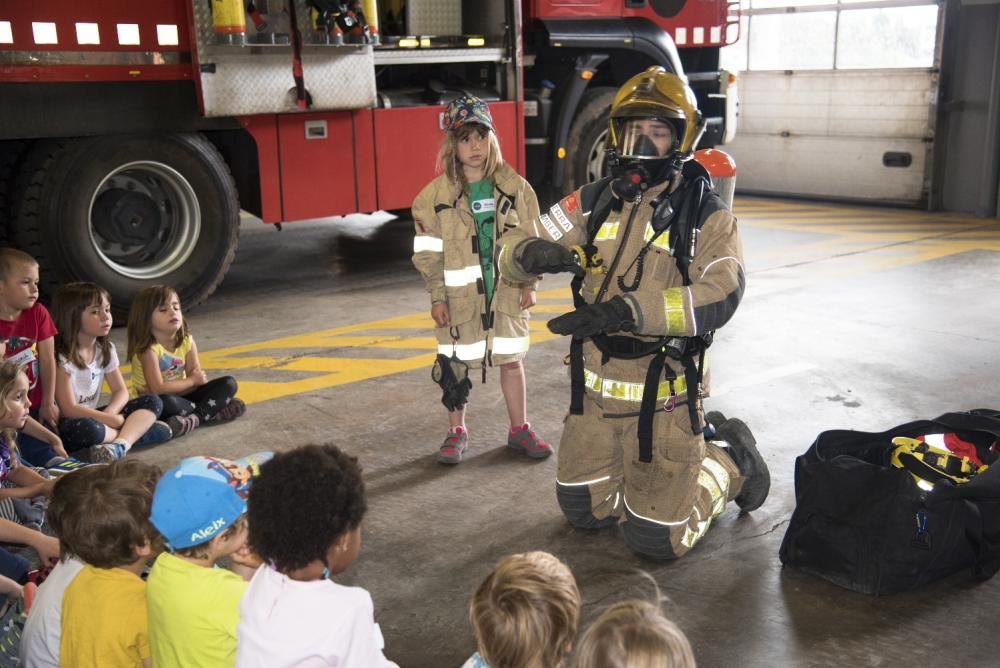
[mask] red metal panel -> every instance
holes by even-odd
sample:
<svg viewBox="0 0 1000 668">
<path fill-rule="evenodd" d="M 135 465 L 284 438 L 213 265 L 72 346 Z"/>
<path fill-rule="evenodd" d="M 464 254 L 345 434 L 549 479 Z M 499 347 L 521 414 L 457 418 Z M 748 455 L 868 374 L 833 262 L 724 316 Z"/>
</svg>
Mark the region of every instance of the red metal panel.
<svg viewBox="0 0 1000 668">
<path fill-rule="evenodd" d="M 618 17 L 622 16 L 623 0 L 528 0 L 528 6 L 524 19 L 537 18 L 606 18 Z"/>
<path fill-rule="evenodd" d="M 361 109 L 353 112 L 355 161 L 357 192 L 357 209 L 362 212 L 370 212 L 378 209 L 378 202 L 376 182 L 376 168 L 374 118 L 372 109 Z"/>
<path fill-rule="evenodd" d="M 677 42 L 678 48 L 725 45 L 726 33 L 726 26 L 729 21 L 730 4 L 729 0 L 688 0 L 680 4 L 679 11 L 677 0 L 649 0 L 642 8 L 622 10 L 623 15 L 646 18 L 664 28 Z M 685 28 L 684 39 L 677 35 L 677 28 Z M 735 3 L 736 20 L 738 24 L 739 3 Z M 701 40 L 697 39 L 697 35 L 701 35 Z"/>
<path fill-rule="evenodd" d="M 281 115 L 277 117 L 281 174 L 281 185 L 284 220 L 291 221 L 352 213 L 358 211 L 355 184 L 354 143 L 351 111 L 338 112 L 324 112 Z M 312 123 L 321 125 L 325 122 L 325 138 L 307 138 L 307 127 Z"/>
<path fill-rule="evenodd" d="M 86 81 L 191 79 L 193 71 L 187 55 L 191 50 L 190 28 L 186 0 L 158 0 L 154 2 L 131 0 L 47 0 L 0 3 L 0 21 L 10 22 L 12 44 L 0 43 L 0 51 L 34 54 L 31 64 L 5 66 L 0 72 L 2 80 L 23 81 Z M 54 24 L 57 43 L 36 44 L 33 23 Z M 79 43 L 77 24 L 96 24 L 99 44 Z M 119 44 L 118 25 L 135 25 L 138 31 L 139 44 Z M 156 26 L 172 26 L 176 28 L 177 44 L 160 44 Z"/>
<path fill-rule="evenodd" d="M 131 0 L 44 0 L 46 1 L 5 2 L 0 5 L 0 21 L 10 21 L 14 44 L 0 44 L 0 50 L 55 51 L 187 51 L 190 47 L 186 5 L 185 0 L 158 0 L 154 2 Z M 35 45 L 31 22 L 47 22 L 56 24 L 58 44 Z M 101 41 L 99 45 L 77 44 L 75 23 L 97 23 Z M 118 45 L 117 24 L 135 24 L 139 25 L 140 45 Z M 157 39 L 156 25 L 175 25 L 178 30 L 178 45 L 159 45 Z"/>
<path fill-rule="evenodd" d="M 282 222 L 281 181 L 280 163 L 278 143 L 277 116 L 273 115 L 241 116 L 238 121 L 251 135 L 257 146 L 261 200 L 261 217 L 264 223 Z"/>
<path fill-rule="evenodd" d="M 377 160 L 376 171 L 378 182 L 378 205 L 380 209 L 408 209 L 418 192 L 436 176 L 435 161 L 442 138 L 441 119 L 445 106 L 422 106 L 396 109 L 378 109 L 374 111 L 375 145 Z M 523 151 L 523 137 L 519 137 L 516 102 L 499 102 L 489 104 L 504 156 L 522 173 L 524 165 L 518 165 L 520 151 Z"/>
</svg>

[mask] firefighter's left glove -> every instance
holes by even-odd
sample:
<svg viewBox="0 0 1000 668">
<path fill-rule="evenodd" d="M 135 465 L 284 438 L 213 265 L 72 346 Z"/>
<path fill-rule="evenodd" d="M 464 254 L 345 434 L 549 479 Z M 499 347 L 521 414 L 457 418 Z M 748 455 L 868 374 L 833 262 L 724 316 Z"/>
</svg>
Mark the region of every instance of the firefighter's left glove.
<svg viewBox="0 0 1000 668">
<path fill-rule="evenodd" d="M 584 339 L 600 333 L 611 333 L 619 331 L 631 331 L 635 326 L 635 318 L 631 306 L 620 296 L 616 296 L 609 300 L 596 304 L 589 304 L 550 320 L 547 325 L 551 332 L 562 335 L 570 335 L 578 339 Z"/>
<path fill-rule="evenodd" d="M 546 273 L 556 273 L 569 272 L 580 278 L 584 275 L 584 271 L 576 254 L 556 243 L 542 239 L 535 238 L 526 240 L 517 245 L 514 252 L 514 256 L 521 268 L 526 274 L 535 275 Z"/>
</svg>

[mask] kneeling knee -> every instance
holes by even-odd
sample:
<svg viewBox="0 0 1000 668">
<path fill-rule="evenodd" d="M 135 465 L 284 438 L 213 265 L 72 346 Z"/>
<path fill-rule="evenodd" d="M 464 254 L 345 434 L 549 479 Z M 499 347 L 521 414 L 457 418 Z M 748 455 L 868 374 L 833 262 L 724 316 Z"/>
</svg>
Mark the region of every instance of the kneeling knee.
<svg viewBox="0 0 1000 668">
<path fill-rule="evenodd" d="M 611 516 L 600 518 L 596 517 L 593 512 L 590 492 L 587 486 L 573 486 L 557 485 L 557 498 L 563 514 L 572 525 L 578 528 L 589 529 L 598 529 L 614 525 L 618 522 L 618 518 Z"/>
<path fill-rule="evenodd" d="M 671 560 L 685 555 L 689 548 L 682 545 L 674 546 L 672 539 L 671 528 L 636 516 L 626 510 L 626 520 L 622 527 L 624 540 L 629 549 L 638 554 L 656 560 Z M 683 532 L 684 527 L 676 527 Z"/>
</svg>

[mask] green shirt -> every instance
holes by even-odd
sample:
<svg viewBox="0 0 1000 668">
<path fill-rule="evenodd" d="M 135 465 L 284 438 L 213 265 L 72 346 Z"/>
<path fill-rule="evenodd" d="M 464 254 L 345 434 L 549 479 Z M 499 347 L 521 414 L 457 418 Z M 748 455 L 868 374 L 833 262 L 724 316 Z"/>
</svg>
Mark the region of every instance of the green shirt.
<svg viewBox="0 0 1000 668">
<path fill-rule="evenodd" d="M 495 209 L 495 201 L 493 195 L 493 184 L 491 180 L 487 179 L 468 184 L 469 190 L 468 201 L 476 223 L 479 254 L 483 277 L 483 283 L 487 306 L 491 303 L 495 285 L 494 259 Z"/>
</svg>

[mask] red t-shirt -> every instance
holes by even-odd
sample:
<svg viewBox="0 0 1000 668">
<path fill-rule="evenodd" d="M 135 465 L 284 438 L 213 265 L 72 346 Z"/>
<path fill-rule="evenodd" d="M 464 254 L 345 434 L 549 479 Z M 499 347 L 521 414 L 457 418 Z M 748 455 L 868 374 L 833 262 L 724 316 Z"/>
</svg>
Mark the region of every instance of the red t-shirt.
<svg viewBox="0 0 1000 668">
<path fill-rule="evenodd" d="M 0 341 L 6 344 L 4 359 L 14 362 L 24 367 L 29 381 L 29 398 L 33 407 L 40 406 L 42 398 L 42 390 L 38 357 L 38 342 L 54 337 L 57 330 L 49 313 L 44 306 L 36 302 L 32 307 L 22 312 L 15 321 L 0 320 Z"/>
</svg>

